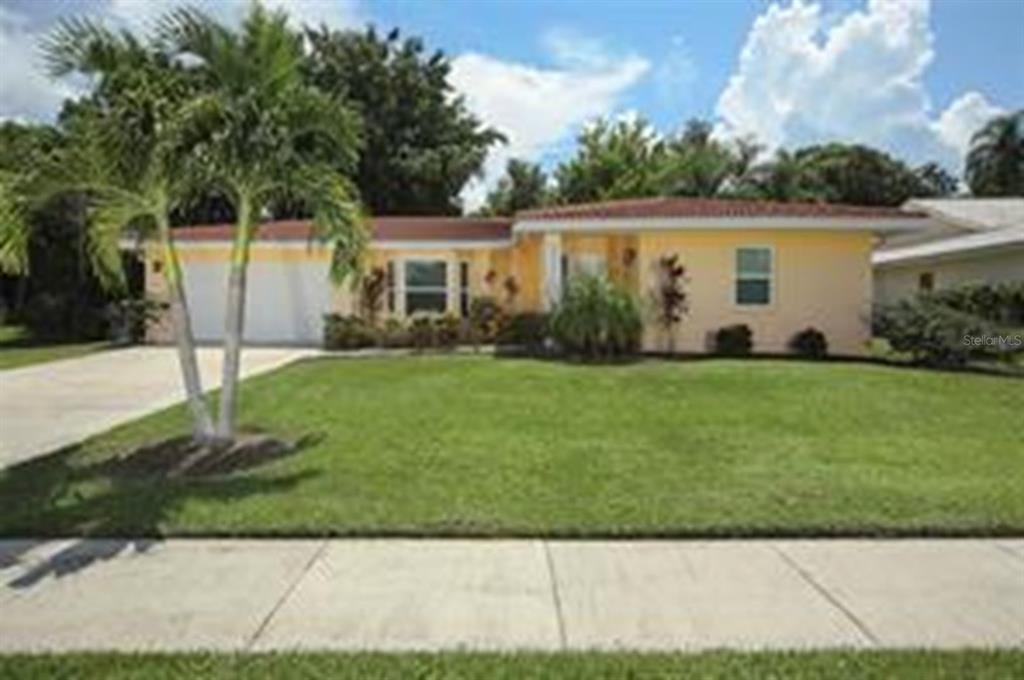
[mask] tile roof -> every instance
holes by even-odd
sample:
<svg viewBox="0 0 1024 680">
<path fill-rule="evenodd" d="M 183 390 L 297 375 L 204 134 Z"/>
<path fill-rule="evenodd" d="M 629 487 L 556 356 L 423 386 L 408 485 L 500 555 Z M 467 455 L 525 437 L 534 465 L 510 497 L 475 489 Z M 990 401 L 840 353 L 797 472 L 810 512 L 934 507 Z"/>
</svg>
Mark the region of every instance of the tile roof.
<svg viewBox="0 0 1024 680">
<path fill-rule="evenodd" d="M 506 240 L 511 237 L 512 219 L 502 218 L 449 217 L 376 217 L 369 220 L 375 241 L 483 241 Z M 280 241 L 310 240 L 312 233 L 310 220 L 283 220 L 263 223 L 259 226 L 256 238 L 260 240 Z M 231 240 L 234 228 L 232 224 L 183 226 L 173 231 L 176 240 L 195 241 L 214 241 Z"/>
<path fill-rule="evenodd" d="M 370 218 L 374 241 L 490 241 L 511 239 L 513 221 L 625 218 L 789 217 L 802 218 L 854 217 L 888 219 L 925 217 L 925 213 L 898 209 L 817 203 L 790 203 L 756 200 L 689 198 L 646 198 L 559 206 L 518 212 L 515 218 L 452 217 L 444 216 L 387 216 Z M 311 238 L 311 224 L 309 220 L 283 220 L 260 224 L 256 239 L 275 241 L 307 240 Z M 231 240 L 233 231 L 232 224 L 183 226 L 174 230 L 175 239 L 185 241 L 216 241 Z"/>
<path fill-rule="evenodd" d="M 661 197 L 623 200 L 549 207 L 519 212 L 516 216 L 517 220 L 544 220 L 622 218 L 633 218 L 780 217 L 810 218 L 849 217 L 880 218 L 924 218 L 924 213 L 906 211 L 899 208 L 875 207 L 803 202 L 783 202 L 760 200 Z"/>
</svg>

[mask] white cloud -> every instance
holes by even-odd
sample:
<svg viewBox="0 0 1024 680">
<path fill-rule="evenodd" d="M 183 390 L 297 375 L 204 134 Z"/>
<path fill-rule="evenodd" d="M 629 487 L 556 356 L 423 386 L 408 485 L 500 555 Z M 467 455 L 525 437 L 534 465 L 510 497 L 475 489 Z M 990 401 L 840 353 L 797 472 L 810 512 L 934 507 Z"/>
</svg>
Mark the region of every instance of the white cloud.
<svg viewBox="0 0 1024 680">
<path fill-rule="evenodd" d="M 335 28 L 360 26 L 367 21 L 358 0 L 262 0 L 264 7 L 273 10 L 281 9 L 286 11 L 295 27 L 305 24 L 316 26 L 323 23 Z M 112 20 L 142 31 L 151 29 L 155 23 L 169 8 L 168 4 L 151 0 L 109 0 L 109 14 Z M 251 0 L 189 0 L 186 5 L 196 7 L 220 21 L 233 24 L 240 20 L 251 4 Z"/>
<path fill-rule="evenodd" d="M 73 87 L 67 82 L 55 82 L 45 74 L 38 50 L 41 34 L 32 29 L 27 17 L 0 4 L 0 43 L 3 47 L 3 54 L 0 60 L 0 119 L 35 120 L 52 120 L 64 99 L 75 94 Z"/>
<path fill-rule="evenodd" d="M 726 134 L 753 134 L 769 146 L 798 145 L 836 139 L 878 145 L 916 162 L 936 160 L 959 172 L 970 131 L 988 115 L 1001 110 L 976 92 L 965 93 L 935 119 L 922 76 L 934 57 L 929 0 L 870 0 L 865 8 L 836 17 L 824 15 L 820 5 L 797 0 L 789 5 L 773 4 L 755 20 L 740 56 L 739 65 L 719 99 L 716 109 Z"/>
<path fill-rule="evenodd" d="M 13 118 L 21 120 L 53 121 L 64 99 L 81 93 L 69 79 L 55 81 L 46 76 L 38 51 L 39 42 L 53 26 L 34 26 L 27 16 L 0 4 L 0 44 L 3 48 L 3 57 L 0 61 L 0 119 Z M 361 26 L 366 20 L 358 0 L 262 0 L 268 8 L 286 10 L 295 25 L 324 23 L 335 28 Z M 77 6 L 82 14 L 106 23 L 111 27 L 122 27 L 144 33 L 150 31 L 158 20 L 168 9 L 170 5 L 154 0 L 109 0 L 104 4 L 82 4 Z M 250 0 L 192 0 L 187 4 L 198 7 L 220 21 L 234 25 L 244 15 Z M 75 6 L 70 6 L 68 14 L 75 15 Z"/>
<path fill-rule="evenodd" d="M 548 68 L 501 60 L 481 53 L 464 53 L 452 61 L 451 79 L 455 89 L 466 97 L 468 107 L 487 124 L 497 128 L 508 137 L 508 144 L 492 149 L 485 163 L 483 179 L 471 182 L 461 194 L 467 208 L 473 209 L 482 204 L 487 192 L 501 175 L 508 159 L 514 157 L 536 161 L 562 144 L 569 143 L 574 132 L 588 119 L 613 112 L 621 94 L 635 84 L 650 68 L 649 62 L 638 56 L 613 57 L 601 48 L 600 43 L 564 31 L 546 34 L 543 41 L 559 66 Z"/>
<path fill-rule="evenodd" d="M 1005 113 L 1005 109 L 992 104 L 982 95 L 975 91 L 970 91 L 953 101 L 932 125 L 935 132 L 940 140 L 949 147 L 964 152 L 969 148 L 971 136 L 993 117 Z"/>
</svg>

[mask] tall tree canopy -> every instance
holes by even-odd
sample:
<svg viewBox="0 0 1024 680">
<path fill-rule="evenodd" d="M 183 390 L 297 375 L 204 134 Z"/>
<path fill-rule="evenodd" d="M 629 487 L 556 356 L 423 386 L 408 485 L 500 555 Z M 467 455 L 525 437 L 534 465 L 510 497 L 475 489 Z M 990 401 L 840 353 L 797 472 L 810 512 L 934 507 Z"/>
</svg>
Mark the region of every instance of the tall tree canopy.
<svg viewBox="0 0 1024 680">
<path fill-rule="evenodd" d="M 555 169 L 558 202 L 575 203 L 659 195 L 658 176 L 661 170 L 665 149 L 652 127 L 644 119 L 626 120 L 613 122 L 600 118 L 581 132 L 577 140 L 578 147 L 575 155 Z"/>
<path fill-rule="evenodd" d="M 826 187 L 815 166 L 806 158 L 800 158 L 785 149 L 779 149 L 771 159 L 752 165 L 741 179 L 736 191 L 737 196 L 782 201 L 821 201 L 827 197 Z"/>
<path fill-rule="evenodd" d="M 712 126 L 709 122 L 692 118 L 679 135 L 666 141 L 662 164 L 658 174 L 658 183 L 663 194 L 674 196 L 711 197 L 732 191 L 749 168 L 760 149 L 751 141 L 744 139 L 727 142 L 712 137 Z"/>
<path fill-rule="evenodd" d="M 882 151 L 865 146 L 832 143 L 801 148 L 794 153 L 794 160 L 811 168 L 823 186 L 824 199 L 829 202 L 873 206 L 898 206 L 910 198 L 935 194 L 936 187 L 922 181 L 921 176 L 905 163 Z"/>
<path fill-rule="evenodd" d="M 459 194 L 468 180 L 480 172 L 488 149 L 505 138 L 497 131 L 484 125 L 468 111 L 463 98 L 454 94 L 449 80 L 450 62 L 440 50 L 428 54 L 420 38 L 401 38 L 397 29 L 382 37 L 372 27 L 364 32 L 330 30 L 322 27 L 306 32 L 311 47 L 306 63 L 309 78 L 317 87 L 346 101 L 362 114 L 364 125 L 364 147 L 355 177 L 362 199 L 371 211 L 378 214 L 458 214 L 461 210 Z"/>
<path fill-rule="evenodd" d="M 995 117 L 973 135 L 965 167 L 965 178 L 973 194 L 977 196 L 1024 196 L 1024 108 L 1008 115 Z"/>
<path fill-rule="evenodd" d="M 521 210 L 539 207 L 548 201 L 547 177 L 539 165 L 516 159 L 512 159 L 507 162 L 505 173 L 499 180 L 495 187 L 487 196 L 482 213 L 486 215 L 510 216 Z"/>
</svg>

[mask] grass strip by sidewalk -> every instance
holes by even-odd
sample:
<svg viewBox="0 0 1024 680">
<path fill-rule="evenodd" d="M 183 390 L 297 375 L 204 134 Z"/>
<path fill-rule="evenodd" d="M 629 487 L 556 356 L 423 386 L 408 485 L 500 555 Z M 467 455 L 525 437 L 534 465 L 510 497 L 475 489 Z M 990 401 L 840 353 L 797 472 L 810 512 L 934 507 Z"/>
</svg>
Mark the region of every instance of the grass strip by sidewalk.
<svg viewBox="0 0 1024 680">
<path fill-rule="evenodd" d="M 821 652 L 713 652 L 693 654 L 588 653 L 527 653 L 505 654 L 461 653 L 421 654 L 341 653 L 223 654 L 92 654 L 0 656 L 0 676 L 29 680 L 68 677 L 119 680 L 162 680 L 183 679 L 328 677 L 338 679 L 429 678 L 433 680 L 498 680 L 508 678 L 556 678 L 560 680 L 579 680 L 635 678 L 700 678 L 704 680 L 841 678 L 845 680 L 880 679 L 1003 679 L 1024 676 L 1024 651 L 825 651 Z"/>
</svg>

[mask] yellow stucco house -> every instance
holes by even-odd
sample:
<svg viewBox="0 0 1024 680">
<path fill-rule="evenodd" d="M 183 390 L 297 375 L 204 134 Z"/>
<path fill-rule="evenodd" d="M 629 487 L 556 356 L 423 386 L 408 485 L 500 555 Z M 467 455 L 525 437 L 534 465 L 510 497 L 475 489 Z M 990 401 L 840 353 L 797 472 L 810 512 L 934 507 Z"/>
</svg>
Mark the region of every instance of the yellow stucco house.
<svg viewBox="0 0 1024 680">
<path fill-rule="evenodd" d="M 825 333 L 833 354 L 862 355 L 869 337 L 869 315 L 872 302 L 872 249 L 878 235 L 927 228 L 930 219 L 924 214 L 891 209 L 804 203 L 677 198 L 654 198 L 555 207 L 523 212 L 510 219 L 463 217 L 374 217 L 368 264 L 387 272 L 386 314 L 402 318 L 421 311 L 465 315 L 472 297 L 490 295 L 514 311 L 545 311 L 556 305 L 569 278 L 580 272 L 604 274 L 634 292 L 648 318 L 643 345 L 649 351 L 704 352 L 710 335 L 725 324 L 746 323 L 753 331 L 756 352 L 784 352 L 793 334 L 811 325 Z M 322 317 L 327 312 L 355 313 L 359 307 L 355 291 L 332 287 L 327 278 L 328 250 L 311 242 L 309 224 L 298 220 L 264 223 L 252 248 L 245 339 L 255 343 L 319 344 L 322 337 Z M 225 224 L 175 229 L 197 340 L 218 341 L 222 335 L 227 261 L 231 246 L 231 227 Z M 688 313 L 670 343 L 655 321 L 654 301 L 661 257 L 677 253 L 687 270 Z M 154 250 L 146 260 L 147 293 L 158 298 L 161 294 L 160 259 Z M 158 327 L 153 339 L 163 338 Z"/>
</svg>

